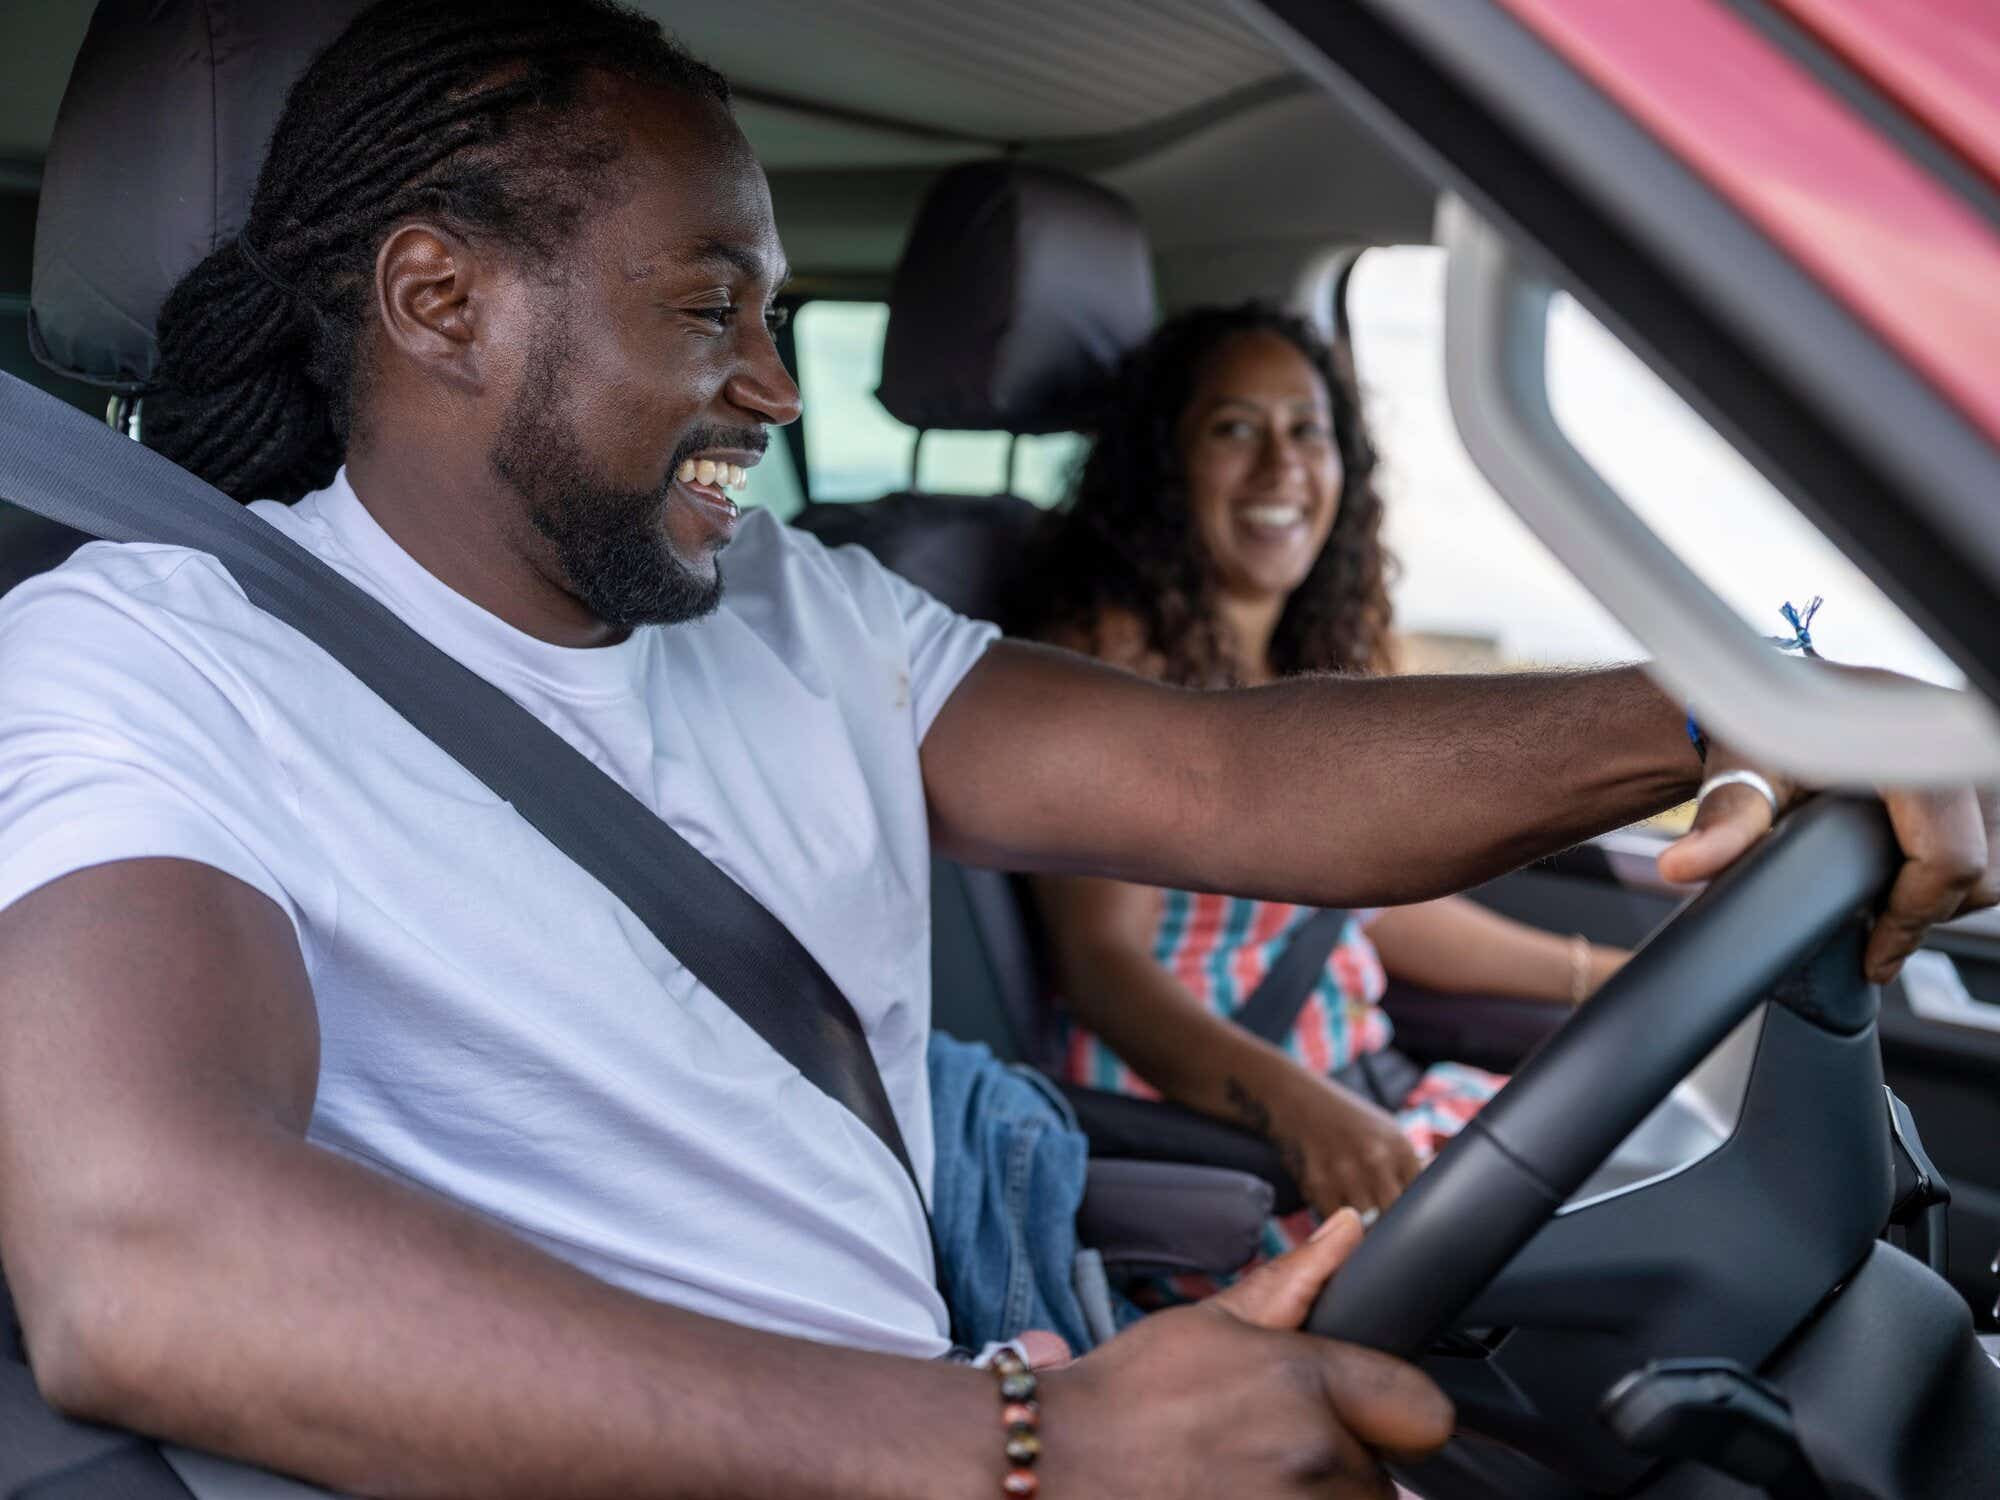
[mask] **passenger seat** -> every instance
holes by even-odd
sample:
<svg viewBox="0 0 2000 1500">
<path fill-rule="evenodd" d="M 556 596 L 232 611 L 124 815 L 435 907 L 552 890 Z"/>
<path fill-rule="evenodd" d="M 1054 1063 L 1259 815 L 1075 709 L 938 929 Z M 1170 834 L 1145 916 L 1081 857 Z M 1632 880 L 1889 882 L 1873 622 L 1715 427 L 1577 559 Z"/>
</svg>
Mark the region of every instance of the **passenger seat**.
<svg viewBox="0 0 2000 1500">
<path fill-rule="evenodd" d="M 1015 436 L 1086 431 L 1121 358 L 1148 335 L 1156 316 L 1150 248 L 1133 206 L 1089 180 L 1043 166 L 981 160 L 942 173 L 921 205 L 893 282 L 878 398 L 893 417 L 919 430 L 1003 431 Z M 1000 1056 L 1054 1070 L 1059 1043 L 1043 990 L 1025 910 L 1010 876 L 937 861 L 933 876 L 935 1020 L 941 1030 L 989 1044 Z M 1021 588 L 1024 545 L 1041 512 L 1019 495 L 963 496 L 907 491 L 870 502 L 808 505 L 793 523 L 831 544 L 856 543 L 958 611 L 978 618 L 1004 619 Z"/>
</svg>

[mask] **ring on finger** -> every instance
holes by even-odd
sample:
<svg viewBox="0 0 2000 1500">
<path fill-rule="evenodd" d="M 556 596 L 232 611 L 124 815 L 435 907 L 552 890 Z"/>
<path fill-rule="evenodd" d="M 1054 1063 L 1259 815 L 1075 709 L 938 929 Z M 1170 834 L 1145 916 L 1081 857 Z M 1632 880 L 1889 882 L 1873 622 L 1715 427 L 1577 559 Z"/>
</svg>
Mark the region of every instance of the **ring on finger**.
<svg viewBox="0 0 2000 1500">
<path fill-rule="evenodd" d="M 1381 1211 L 1378 1207 L 1370 1207 L 1360 1211 L 1358 1216 L 1364 1228 L 1370 1227 L 1379 1219 Z"/>
<path fill-rule="evenodd" d="M 1697 808 L 1715 791 L 1723 786 L 1734 785 L 1747 786 L 1760 793 L 1769 805 L 1773 821 L 1777 819 L 1780 810 L 1778 797 L 1770 783 L 1762 774 L 1747 768 L 1737 768 L 1718 773 L 1706 779 L 1699 788 L 1696 799 Z"/>
</svg>

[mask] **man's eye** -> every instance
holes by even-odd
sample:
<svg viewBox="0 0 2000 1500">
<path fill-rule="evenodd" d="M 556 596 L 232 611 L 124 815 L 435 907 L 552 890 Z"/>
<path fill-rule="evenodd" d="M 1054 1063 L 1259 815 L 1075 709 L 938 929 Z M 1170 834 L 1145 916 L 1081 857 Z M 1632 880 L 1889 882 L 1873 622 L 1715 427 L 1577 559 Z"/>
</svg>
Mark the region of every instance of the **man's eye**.
<svg viewBox="0 0 2000 1500">
<path fill-rule="evenodd" d="M 721 328 L 726 327 L 735 321 L 743 310 L 740 305 L 731 304 L 722 306 L 689 308 L 688 313 Z M 765 327 L 774 334 L 787 323 L 790 315 L 790 308 L 774 306 L 766 310 L 764 317 Z"/>
</svg>

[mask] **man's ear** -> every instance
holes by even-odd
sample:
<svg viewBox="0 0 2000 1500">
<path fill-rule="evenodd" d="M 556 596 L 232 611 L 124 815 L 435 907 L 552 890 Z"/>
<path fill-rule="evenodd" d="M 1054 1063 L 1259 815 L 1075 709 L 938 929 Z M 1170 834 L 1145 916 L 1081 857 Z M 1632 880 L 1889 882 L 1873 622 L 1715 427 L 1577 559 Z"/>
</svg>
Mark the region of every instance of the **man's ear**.
<svg viewBox="0 0 2000 1500">
<path fill-rule="evenodd" d="M 416 222 L 397 229 L 381 246 L 376 267 L 375 294 L 384 339 L 395 352 L 453 384 L 476 388 L 484 385 L 478 324 L 481 266 L 478 255 L 464 239 L 435 226 Z"/>
</svg>

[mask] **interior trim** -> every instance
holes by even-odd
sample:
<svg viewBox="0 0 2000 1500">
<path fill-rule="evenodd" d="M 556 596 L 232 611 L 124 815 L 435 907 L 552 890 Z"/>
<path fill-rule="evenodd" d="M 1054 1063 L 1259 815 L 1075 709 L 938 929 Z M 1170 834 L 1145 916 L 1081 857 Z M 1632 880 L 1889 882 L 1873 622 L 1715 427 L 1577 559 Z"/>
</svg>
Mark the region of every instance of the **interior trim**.
<svg viewBox="0 0 2000 1500">
<path fill-rule="evenodd" d="M 1649 675 L 1737 748 L 1819 786 L 1868 785 L 1882 779 L 1921 784 L 1984 783 L 2000 777 L 2000 714 L 1981 696 L 1911 682 L 1797 670 L 1748 626 L 1631 507 L 1557 421 L 1547 382 L 1548 313 L 1555 284 L 1523 263 L 1506 239 L 1449 194 L 1439 210 L 1439 236 L 1448 249 L 1444 347 L 1450 409 L 1466 448 L 1491 485 L 1561 562 L 1647 650 Z"/>
<path fill-rule="evenodd" d="M 1676 1177 L 1720 1150 L 1737 1131 L 1761 1042 L 1768 1006 L 1759 1005 L 1662 1101 L 1558 1210 L 1556 1217 L 1567 1216 Z"/>
</svg>

